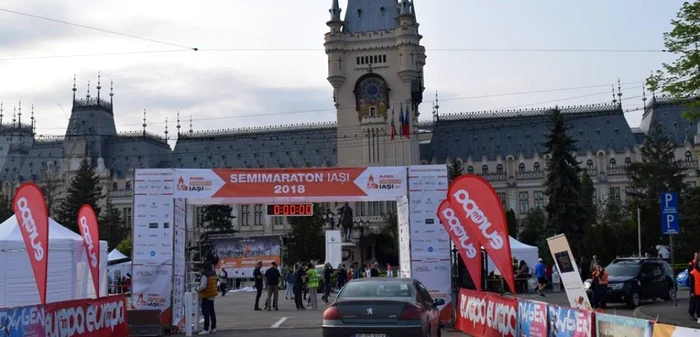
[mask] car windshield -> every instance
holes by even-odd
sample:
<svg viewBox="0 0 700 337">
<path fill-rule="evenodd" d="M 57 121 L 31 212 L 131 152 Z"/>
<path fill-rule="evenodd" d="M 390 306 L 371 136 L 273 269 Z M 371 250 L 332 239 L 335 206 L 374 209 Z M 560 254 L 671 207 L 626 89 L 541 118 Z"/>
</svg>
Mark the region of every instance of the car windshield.
<svg viewBox="0 0 700 337">
<path fill-rule="evenodd" d="M 413 297 L 413 290 L 409 283 L 389 282 L 370 282 L 365 281 L 363 282 L 349 282 L 344 288 L 339 297 L 344 298 L 373 297 Z"/>
<path fill-rule="evenodd" d="M 629 276 L 634 277 L 638 276 L 641 266 L 638 262 L 617 262 L 609 265 L 606 269 L 609 275 L 614 276 Z"/>
</svg>

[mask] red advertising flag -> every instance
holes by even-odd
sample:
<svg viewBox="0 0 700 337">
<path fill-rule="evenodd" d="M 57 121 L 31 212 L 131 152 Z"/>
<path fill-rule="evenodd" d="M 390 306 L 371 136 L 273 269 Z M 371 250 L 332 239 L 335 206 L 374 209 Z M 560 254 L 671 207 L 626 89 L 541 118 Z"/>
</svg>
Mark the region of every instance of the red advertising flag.
<svg viewBox="0 0 700 337">
<path fill-rule="evenodd" d="M 446 231 L 450 237 L 465 265 L 472 279 L 475 286 L 478 291 L 482 291 L 482 267 L 481 244 L 475 239 L 476 235 L 472 233 L 473 228 L 464 226 L 455 213 L 452 206 L 448 200 L 443 200 L 439 206 L 437 215 Z"/>
<path fill-rule="evenodd" d="M 48 212 L 45 200 L 40 188 L 35 183 L 24 183 L 17 190 L 12 203 L 14 212 L 24 240 L 33 271 L 40 299 L 42 304 L 46 304 L 48 256 L 49 225 Z"/>
<path fill-rule="evenodd" d="M 93 208 L 89 205 L 85 204 L 80 209 L 78 215 L 78 224 L 87 256 L 87 260 L 92 278 L 96 296 L 98 299 L 100 296 L 99 286 L 100 264 L 100 253 L 99 230 L 97 217 Z"/>
<path fill-rule="evenodd" d="M 476 238 L 481 244 L 494 262 L 512 292 L 515 293 L 515 287 L 511 248 L 505 215 L 501 202 L 495 190 L 485 179 L 475 175 L 464 175 L 455 179 L 451 184 L 448 191 L 448 199 L 458 217 L 466 227 L 472 228 Z"/>
</svg>

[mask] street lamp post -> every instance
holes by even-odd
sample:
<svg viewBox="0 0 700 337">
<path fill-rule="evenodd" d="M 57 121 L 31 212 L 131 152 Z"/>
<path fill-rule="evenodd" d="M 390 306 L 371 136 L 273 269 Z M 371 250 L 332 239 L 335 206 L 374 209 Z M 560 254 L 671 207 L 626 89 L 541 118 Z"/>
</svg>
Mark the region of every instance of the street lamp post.
<svg viewBox="0 0 700 337">
<path fill-rule="evenodd" d="M 638 206 L 637 208 L 637 215 L 638 243 L 638 248 L 639 256 L 642 257 L 642 249 L 641 230 L 641 210 Z"/>
</svg>

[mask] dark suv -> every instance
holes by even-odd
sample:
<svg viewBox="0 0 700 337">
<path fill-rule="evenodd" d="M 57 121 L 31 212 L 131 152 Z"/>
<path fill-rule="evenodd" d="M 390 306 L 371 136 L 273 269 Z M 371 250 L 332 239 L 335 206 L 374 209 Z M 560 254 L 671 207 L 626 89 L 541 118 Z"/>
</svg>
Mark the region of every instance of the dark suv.
<svg viewBox="0 0 700 337">
<path fill-rule="evenodd" d="M 626 303 L 631 308 L 637 308 L 642 300 L 652 300 L 658 298 L 666 300 L 674 299 L 676 294 L 673 281 L 674 279 L 671 267 L 668 263 L 662 260 L 654 258 L 622 258 L 615 260 L 605 268 L 608 273 L 608 286 L 606 298 L 606 303 Z M 592 297 L 591 279 L 590 278 L 583 283 L 589 297 Z"/>
</svg>

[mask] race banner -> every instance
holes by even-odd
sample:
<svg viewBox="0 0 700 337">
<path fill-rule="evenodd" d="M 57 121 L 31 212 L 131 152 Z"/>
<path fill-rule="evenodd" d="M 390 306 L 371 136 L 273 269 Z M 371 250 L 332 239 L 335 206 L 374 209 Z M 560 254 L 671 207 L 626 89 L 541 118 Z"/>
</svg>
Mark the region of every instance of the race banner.
<svg viewBox="0 0 700 337">
<path fill-rule="evenodd" d="M 564 307 L 553 305 L 548 305 L 548 314 L 550 337 L 589 337 L 593 336 L 592 325 L 593 319 L 593 315 L 591 311 L 574 309 L 575 308 Z"/>
<path fill-rule="evenodd" d="M 30 306 L 4 309 L 0 309 L 0 337 L 39 337 L 50 336 L 73 337 L 120 337 L 128 335 L 127 308 L 125 295 L 114 295 L 95 299 L 84 299 L 51 303 L 44 305 Z"/>
<path fill-rule="evenodd" d="M 126 295 L 115 295 L 92 299 L 85 299 L 45 304 L 45 336 L 78 337 L 82 336 L 99 337 L 113 337 L 128 336 L 129 332 L 127 318 Z"/>
<path fill-rule="evenodd" d="M 48 275 L 49 231 L 48 211 L 43 193 L 39 187 L 33 183 L 24 183 L 17 189 L 12 203 L 14 212 L 24 240 L 26 249 L 30 260 L 41 304 L 46 304 L 47 279 Z"/>
<path fill-rule="evenodd" d="M 280 202 L 321 202 L 342 200 L 349 201 L 363 201 L 386 200 L 406 195 L 407 189 L 407 175 L 405 167 L 368 167 L 364 168 L 301 168 L 279 169 L 175 169 L 175 196 L 182 198 L 205 199 L 221 199 L 227 202 L 263 203 Z"/>
<path fill-rule="evenodd" d="M 513 337 L 517 336 L 517 330 L 519 322 L 518 317 L 518 302 L 516 298 L 502 296 L 494 293 L 480 292 L 465 289 L 461 288 L 458 306 L 457 324 L 456 325 L 457 329 L 471 336 L 498 337 Z"/>
<path fill-rule="evenodd" d="M 214 253 L 219 259 L 219 263 L 217 267 L 226 269 L 230 278 L 252 278 L 252 274 L 256 263 L 259 261 L 263 263 L 263 270 L 267 269 L 273 261 L 280 265 L 281 261 L 281 238 L 278 236 L 260 236 L 262 237 L 239 238 L 211 239 Z"/>
<path fill-rule="evenodd" d="M 36 305 L 34 306 L 30 306 L 0 309 L 0 333 L 0 337 L 42 337 L 46 336 L 45 331 L 44 318 L 45 318 L 43 305 Z"/>
<path fill-rule="evenodd" d="M 448 199 L 458 217 L 465 226 L 471 226 L 475 229 L 476 239 L 484 248 L 500 272 L 511 291 L 515 293 L 514 273 L 512 263 L 512 256 L 508 231 L 504 212 L 501 201 L 493 187 L 484 179 L 475 175 L 463 175 L 452 181 L 448 193 Z"/>
<path fill-rule="evenodd" d="M 547 239 L 548 245 L 554 261 L 559 271 L 560 277 L 562 282 L 571 307 L 586 310 L 591 310 L 591 305 L 588 297 L 585 291 L 576 262 L 566 237 L 562 234 Z"/>
<path fill-rule="evenodd" d="M 100 258 L 99 235 L 99 229 L 97 217 L 93 208 L 89 205 L 85 204 L 79 209 L 77 222 L 83 240 L 83 244 L 87 255 L 87 260 L 95 291 L 96 297 L 100 297 L 99 284 L 99 276 L 100 268 L 99 264 Z"/>
<path fill-rule="evenodd" d="M 596 337 L 616 336 L 637 337 L 652 337 L 652 324 L 650 321 L 615 315 L 597 313 L 595 314 L 596 326 Z"/>
<path fill-rule="evenodd" d="M 446 303 L 440 307 L 442 321 L 451 321 L 452 298 L 450 238 L 446 229 L 439 223 L 438 214 L 439 202 L 445 198 L 448 184 L 447 165 L 414 165 L 408 167 L 408 177 L 409 219 L 411 262 L 411 277 L 420 281 L 426 288 L 433 299 L 443 299 Z"/>
<path fill-rule="evenodd" d="M 475 286 L 478 291 L 482 291 L 482 258 L 480 249 L 481 245 L 477 241 L 472 239 L 474 237 L 470 232 L 472 227 L 464 227 L 457 217 L 448 200 L 443 200 L 440 205 L 438 211 L 438 216 L 443 226 L 448 233 L 471 277 Z"/>
<path fill-rule="evenodd" d="M 548 337 L 547 331 L 547 304 L 543 302 L 525 301 L 520 299 L 519 304 L 519 314 L 520 318 L 519 325 L 520 337 Z"/>
<path fill-rule="evenodd" d="M 664 324 L 659 323 L 655 323 L 653 329 L 653 337 L 685 337 L 700 336 L 700 330 L 690 328 L 680 327 Z"/>
</svg>

